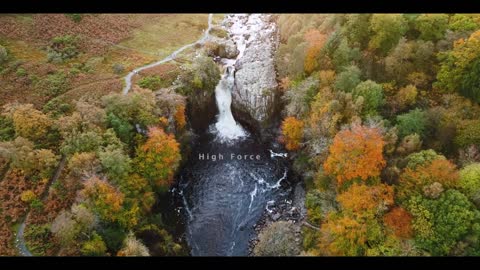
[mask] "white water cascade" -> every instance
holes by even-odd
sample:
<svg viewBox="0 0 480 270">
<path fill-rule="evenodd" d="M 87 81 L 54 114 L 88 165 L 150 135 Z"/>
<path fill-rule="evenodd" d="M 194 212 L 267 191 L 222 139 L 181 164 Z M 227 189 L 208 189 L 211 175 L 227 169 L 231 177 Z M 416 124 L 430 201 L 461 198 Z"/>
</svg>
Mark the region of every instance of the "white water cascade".
<svg viewBox="0 0 480 270">
<path fill-rule="evenodd" d="M 245 138 L 249 134 L 235 120 L 231 112 L 232 92 L 235 82 L 234 74 L 235 70 L 234 66 L 243 55 L 249 41 L 251 41 L 244 37 L 252 35 L 257 28 L 247 27 L 246 22 L 247 22 L 249 17 L 244 14 L 234 14 L 230 15 L 227 15 L 227 20 L 232 23 L 231 27 L 228 29 L 230 36 L 235 43 L 239 52 L 239 53 L 235 59 L 230 59 L 224 58 L 220 61 L 226 69 L 220 81 L 216 87 L 215 92 L 216 101 L 219 112 L 215 125 L 211 127 L 211 132 L 216 134 L 218 139 L 222 142 L 232 142 L 239 139 Z"/>
<path fill-rule="evenodd" d="M 227 66 L 225 73 L 216 87 L 215 92 L 216 101 L 219 112 L 217 116 L 217 121 L 215 124 L 213 133 L 216 133 L 218 139 L 223 142 L 230 142 L 247 136 L 247 132 L 243 129 L 241 125 L 236 122 L 232 114 L 231 110 L 232 94 L 231 92 L 233 88 L 234 84 L 234 66 Z"/>
</svg>

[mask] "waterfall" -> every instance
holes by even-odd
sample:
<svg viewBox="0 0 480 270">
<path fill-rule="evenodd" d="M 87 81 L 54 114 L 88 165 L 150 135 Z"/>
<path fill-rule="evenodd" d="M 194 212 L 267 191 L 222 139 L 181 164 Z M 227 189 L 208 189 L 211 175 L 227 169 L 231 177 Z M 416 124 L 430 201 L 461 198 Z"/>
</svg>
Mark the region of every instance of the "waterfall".
<svg viewBox="0 0 480 270">
<path fill-rule="evenodd" d="M 216 133 L 218 139 L 223 142 L 227 142 L 242 138 L 247 136 L 246 131 L 235 120 L 232 114 L 231 110 L 232 94 L 231 92 L 233 88 L 234 84 L 234 66 L 227 66 L 226 70 L 217 86 L 216 85 L 215 93 L 216 101 L 219 112 L 217 116 L 217 121 L 214 127 L 214 133 Z"/>
<path fill-rule="evenodd" d="M 248 133 L 243 129 L 241 125 L 236 122 L 231 112 L 232 92 L 235 82 L 234 67 L 236 63 L 243 55 L 249 41 L 245 38 L 245 34 L 250 34 L 249 30 L 253 31 L 252 29 L 248 29 L 245 19 L 248 21 L 248 16 L 244 14 L 227 15 L 231 17 L 232 25 L 229 29 L 229 34 L 236 45 L 239 53 L 235 59 L 222 58 L 220 61 L 226 69 L 220 81 L 217 85 L 215 91 L 216 102 L 219 113 L 217 116 L 217 121 L 213 127 L 209 130 L 217 135 L 217 139 L 223 142 L 230 142 L 247 137 Z"/>
</svg>

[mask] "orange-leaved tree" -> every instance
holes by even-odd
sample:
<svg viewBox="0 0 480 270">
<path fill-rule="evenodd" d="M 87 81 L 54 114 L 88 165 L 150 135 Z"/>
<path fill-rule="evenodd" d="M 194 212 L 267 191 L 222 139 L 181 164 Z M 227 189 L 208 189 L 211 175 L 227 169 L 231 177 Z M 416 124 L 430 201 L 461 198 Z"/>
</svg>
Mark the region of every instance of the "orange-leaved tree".
<svg viewBox="0 0 480 270">
<path fill-rule="evenodd" d="M 182 130 L 183 130 L 186 124 L 185 107 L 184 105 L 179 105 L 176 107 L 176 111 L 174 116 L 177 130 L 181 131 Z"/>
<path fill-rule="evenodd" d="M 139 206 L 135 203 L 128 203 L 125 199 L 124 194 L 116 187 L 110 184 L 108 181 L 100 179 L 94 176 L 86 180 L 84 188 L 80 193 L 80 197 L 84 200 L 89 209 L 96 213 L 103 221 L 110 222 L 114 222 L 127 229 L 131 229 L 137 225 L 139 220 L 140 210 Z"/>
<path fill-rule="evenodd" d="M 141 174 L 144 178 L 148 180 L 152 186 L 162 189 L 167 188 L 173 181 L 173 177 L 181 159 L 179 144 L 172 134 L 166 134 L 161 128 L 153 127 L 149 129 L 147 141 L 137 149 L 137 154 L 135 161 L 137 172 Z"/>
<path fill-rule="evenodd" d="M 439 183 L 442 188 L 453 188 L 457 186 L 459 179 L 459 175 L 458 171 L 453 163 L 445 159 L 436 159 L 428 163 L 418 166 L 413 169 L 407 167 L 404 172 L 400 175 L 399 184 L 397 187 L 397 195 L 400 199 L 404 199 L 416 193 L 418 194 L 424 192 L 424 188 L 435 183 Z"/>
<path fill-rule="evenodd" d="M 378 213 L 388 209 L 388 207 L 394 203 L 394 192 L 393 187 L 383 184 L 372 186 L 368 186 L 364 184 L 359 184 L 355 183 L 345 191 L 337 196 L 337 201 L 341 204 L 344 211 L 357 217 L 373 216 Z"/>
<path fill-rule="evenodd" d="M 359 178 L 365 181 L 371 177 L 378 177 L 382 169 L 386 164 L 382 153 L 385 143 L 378 128 L 372 128 L 356 124 L 349 129 L 343 130 L 337 133 L 329 150 L 329 155 L 324 164 L 325 172 L 335 176 L 339 185 L 349 180 Z"/>
<path fill-rule="evenodd" d="M 318 58 L 323 47 L 326 41 L 326 36 L 316 29 L 311 29 L 304 34 L 304 38 L 307 42 L 308 46 L 306 53 L 304 65 L 304 70 L 308 73 L 312 72 L 319 66 L 318 62 Z"/>
<path fill-rule="evenodd" d="M 304 126 L 304 122 L 295 118 L 296 117 L 287 117 L 282 123 L 281 130 L 282 128 L 282 133 L 286 149 L 290 151 L 296 150 L 300 148 L 300 143 L 303 137 Z"/>
<path fill-rule="evenodd" d="M 384 223 L 387 228 L 391 229 L 396 236 L 403 239 L 407 239 L 411 237 L 413 232 L 412 223 L 412 217 L 410 213 L 401 207 L 395 207 L 390 211 L 383 217 Z"/>
<path fill-rule="evenodd" d="M 124 195 L 120 191 L 105 180 L 102 180 L 96 176 L 93 176 L 85 181 L 84 189 L 80 193 L 81 198 L 85 200 L 88 206 L 96 213 L 97 213 L 102 220 L 107 221 L 113 222 L 118 221 L 120 215 L 122 211 L 122 207 L 124 200 Z"/>
</svg>

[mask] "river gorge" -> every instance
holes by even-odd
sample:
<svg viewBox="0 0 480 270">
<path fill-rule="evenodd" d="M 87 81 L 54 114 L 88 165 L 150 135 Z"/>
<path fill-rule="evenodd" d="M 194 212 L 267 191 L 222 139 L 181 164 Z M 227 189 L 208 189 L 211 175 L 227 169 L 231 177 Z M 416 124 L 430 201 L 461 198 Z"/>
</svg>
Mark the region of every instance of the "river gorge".
<svg viewBox="0 0 480 270">
<path fill-rule="evenodd" d="M 273 53 L 275 37 L 274 24 L 268 21 L 268 16 L 256 14 L 248 15 L 236 14 L 226 16 L 224 23 L 231 39 L 237 47 L 238 55 L 233 59 L 222 58 L 219 62 L 224 73 L 215 90 L 215 96 L 218 113 L 208 128 L 199 131 L 193 145 L 190 157 L 179 174 L 176 185 L 171 191 L 192 256 L 245 256 L 249 254 L 249 241 L 256 236 L 254 227 L 264 214 L 270 212 L 278 202 L 288 201 L 292 192 L 292 186 L 288 180 L 290 173 L 286 154 L 281 146 L 273 140 L 266 142 L 260 139 L 257 130 L 249 130 L 254 125 L 244 126 L 233 117 L 232 107 L 243 107 L 247 113 L 252 112 L 251 119 L 262 121 L 270 116 L 265 106 L 271 106 L 276 85 L 273 64 Z M 260 95 L 260 89 L 268 89 L 272 94 Z M 259 39 L 270 40 L 266 44 Z M 258 31 L 262 29 L 269 29 L 269 31 Z"/>
</svg>

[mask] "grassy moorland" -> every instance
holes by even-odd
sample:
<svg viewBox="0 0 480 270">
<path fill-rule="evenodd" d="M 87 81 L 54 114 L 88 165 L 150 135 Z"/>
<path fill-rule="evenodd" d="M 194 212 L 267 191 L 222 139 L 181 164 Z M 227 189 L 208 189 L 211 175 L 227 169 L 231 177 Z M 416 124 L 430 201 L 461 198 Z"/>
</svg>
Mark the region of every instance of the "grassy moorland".
<svg viewBox="0 0 480 270">
<path fill-rule="evenodd" d="M 208 26 L 208 14 L 164 14 L 154 23 L 147 24 L 140 28 L 134 30 L 131 38 L 120 43 L 120 45 L 136 49 L 140 51 L 154 55 L 158 55 L 159 58 L 164 58 L 176 49 L 182 45 L 191 43 L 198 39 L 198 38 Z"/>
<path fill-rule="evenodd" d="M 63 14 L 13 15 L 0 17 L 0 44 L 8 51 L 9 62 L 2 65 L 2 80 L 6 82 L 0 91 L 0 105 L 15 101 L 33 103 L 38 109 L 49 101 L 53 95 L 38 94 L 43 90 L 48 91 L 48 75 L 58 75 L 49 78 L 53 80 L 58 79 L 56 84 L 61 84 L 60 94 L 70 91 L 83 91 L 87 83 L 90 89 L 98 89 L 100 96 L 119 85 L 121 76 L 134 68 L 162 58 L 183 45 L 195 41 L 207 26 L 208 14 L 182 14 L 178 15 L 166 14 L 110 15 L 81 15 L 80 19 L 74 19 Z M 47 48 L 53 43 L 55 38 L 59 39 L 56 46 L 69 46 L 70 53 L 76 55 L 62 60 L 55 59 Z M 112 89 L 107 89 L 101 84 L 110 79 Z M 71 37 L 70 41 L 60 39 L 67 36 Z M 76 96 L 83 96 L 79 92 Z"/>
</svg>

